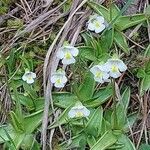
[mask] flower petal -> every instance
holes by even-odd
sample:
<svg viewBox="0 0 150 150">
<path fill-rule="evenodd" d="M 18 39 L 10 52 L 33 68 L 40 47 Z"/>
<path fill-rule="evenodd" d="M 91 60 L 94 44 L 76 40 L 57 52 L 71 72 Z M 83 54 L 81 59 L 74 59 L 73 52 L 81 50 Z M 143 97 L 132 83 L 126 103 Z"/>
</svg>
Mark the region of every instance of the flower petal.
<svg viewBox="0 0 150 150">
<path fill-rule="evenodd" d="M 23 82 L 24 81 L 27 81 L 27 77 L 25 73 L 22 77 Z"/>
<path fill-rule="evenodd" d="M 67 82 L 67 78 L 68 77 L 64 76 L 62 78 L 62 83 L 66 83 Z"/>
<path fill-rule="evenodd" d="M 90 23 L 89 21 L 88 26 L 87 28 L 91 31 L 94 31 L 95 29 L 95 25 L 91 22 Z"/>
<path fill-rule="evenodd" d="M 104 17 L 100 16 L 97 16 L 96 19 L 98 21 L 101 23 L 104 23 L 105 22 Z"/>
<path fill-rule="evenodd" d="M 105 28 L 105 25 L 103 24 L 101 24 L 100 27 L 96 27 L 95 25 L 95 32 L 98 33 L 102 32 Z"/>
<path fill-rule="evenodd" d="M 109 78 L 109 74 L 107 72 L 103 72 L 103 79 L 106 80 Z"/>
<path fill-rule="evenodd" d="M 116 78 L 117 78 L 122 75 L 121 74 L 118 70 L 118 72 L 111 72 L 109 73 L 111 77 Z"/>
<path fill-rule="evenodd" d="M 62 61 L 63 64 L 67 65 L 75 63 L 76 59 L 75 61 L 74 57 L 73 57 L 69 59 L 65 59 L 65 57 Z"/>
<path fill-rule="evenodd" d="M 63 59 L 64 57 L 63 47 L 61 47 L 56 54 L 56 57 L 60 59 Z"/>
<path fill-rule="evenodd" d="M 36 78 L 36 74 L 32 72 L 31 73 L 32 78 Z"/>
<path fill-rule="evenodd" d="M 62 83 L 55 82 L 54 85 L 56 88 L 63 88 L 64 86 L 65 85 L 61 82 Z"/>
<path fill-rule="evenodd" d="M 96 65 L 94 66 L 89 70 L 95 75 L 99 70 L 99 66 L 97 65 Z"/>
<path fill-rule="evenodd" d="M 82 111 L 84 115 L 84 117 L 88 117 L 90 115 L 90 111 L 84 106 L 84 109 Z"/>
<path fill-rule="evenodd" d="M 54 83 L 58 80 L 58 76 L 54 74 L 54 75 L 51 76 L 51 82 Z"/>
<path fill-rule="evenodd" d="M 74 118 L 76 115 L 76 111 L 73 109 L 71 109 L 68 113 L 69 118 Z"/>
<path fill-rule="evenodd" d="M 70 51 L 72 55 L 73 56 L 77 56 L 79 54 L 79 50 L 77 48 L 73 47 L 74 48 L 70 49 Z"/>
<path fill-rule="evenodd" d="M 25 81 L 29 84 L 30 84 L 34 83 L 34 79 L 32 78 L 29 79 L 29 78 Z"/>
<path fill-rule="evenodd" d="M 123 61 L 121 61 L 118 65 L 119 70 L 122 72 L 126 71 L 127 70 L 127 66 L 125 65 Z"/>
<path fill-rule="evenodd" d="M 94 75 L 94 79 L 96 82 L 103 83 L 104 83 L 104 79 L 103 81 L 102 77 L 95 77 Z"/>
</svg>

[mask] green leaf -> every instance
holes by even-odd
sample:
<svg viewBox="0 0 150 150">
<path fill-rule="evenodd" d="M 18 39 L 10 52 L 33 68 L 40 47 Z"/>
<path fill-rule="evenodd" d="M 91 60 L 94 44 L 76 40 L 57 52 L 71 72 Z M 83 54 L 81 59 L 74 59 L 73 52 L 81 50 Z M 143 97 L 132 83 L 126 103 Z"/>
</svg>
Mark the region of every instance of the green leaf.
<svg viewBox="0 0 150 150">
<path fill-rule="evenodd" d="M 84 150 L 85 149 L 86 141 L 86 136 L 83 132 L 80 134 L 75 136 L 71 139 L 71 143 L 69 144 L 70 145 L 66 144 L 66 142 L 60 146 L 63 148 L 62 149 L 62 150 L 67 149 L 75 149 L 73 148 L 80 150 Z"/>
<path fill-rule="evenodd" d="M 12 49 L 9 54 L 9 56 L 6 62 L 7 62 L 7 64 L 8 70 L 10 75 L 13 74 L 13 73 L 15 69 L 14 70 L 15 66 L 15 60 L 16 62 L 15 55 L 15 49 Z"/>
<path fill-rule="evenodd" d="M 150 57 L 150 44 L 149 44 L 145 51 L 144 57 L 145 56 L 146 57 Z"/>
<path fill-rule="evenodd" d="M 94 48 L 86 46 L 81 46 L 83 47 L 79 47 L 80 52 L 80 56 L 83 58 L 88 59 L 86 60 L 96 61 L 97 60 L 96 56 L 96 52 L 95 52 Z"/>
<path fill-rule="evenodd" d="M 112 12 L 112 19 L 114 19 L 119 15 L 120 11 L 120 10 L 114 3 L 112 4 L 111 5 L 109 9 L 109 13 L 111 14 Z"/>
<path fill-rule="evenodd" d="M 109 10 L 103 6 L 95 2 L 91 1 L 87 3 L 89 4 L 88 5 L 96 12 L 100 15 L 104 17 L 107 21 L 111 21 L 110 20 Z"/>
<path fill-rule="evenodd" d="M 129 54 L 129 50 L 130 52 L 126 39 L 122 33 L 118 31 L 115 31 L 114 35 L 114 39 L 116 43 L 125 53 Z"/>
<path fill-rule="evenodd" d="M 95 82 L 94 78 L 93 77 L 92 73 L 87 73 L 84 78 L 84 80 L 81 84 L 79 88 L 79 93 L 77 94 L 81 96 L 80 97 L 82 101 L 86 101 L 92 98 L 94 92 Z"/>
<path fill-rule="evenodd" d="M 144 22 L 144 20 L 145 22 L 147 18 L 146 18 L 144 14 L 134 14 L 136 15 L 123 16 L 118 19 L 115 24 L 117 29 L 121 31 L 122 31 L 131 27 L 139 24 Z"/>
<path fill-rule="evenodd" d="M 107 88 L 99 89 L 100 90 L 96 93 L 95 93 L 93 97 L 91 97 L 93 98 L 85 102 L 85 105 L 89 107 L 97 107 L 102 104 L 106 102 L 112 95 L 112 88 L 109 86 L 105 87 Z"/>
<path fill-rule="evenodd" d="M 121 97 L 121 101 L 123 104 L 125 112 L 127 112 L 128 104 L 129 106 L 130 96 L 131 92 L 130 87 L 127 87 L 123 93 Z"/>
<path fill-rule="evenodd" d="M 31 134 L 28 134 L 24 136 L 23 140 L 20 145 L 20 146 L 22 149 L 26 149 L 30 150 L 30 149 L 32 146 L 36 141 L 34 138 L 35 137 Z M 33 150 L 33 149 L 32 148 L 32 150 Z M 37 148 L 37 150 L 38 150 L 38 149 Z"/>
<path fill-rule="evenodd" d="M 16 133 L 14 138 L 13 139 L 14 142 L 17 149 L 19 149 L 22 142 L 25 136 L 25 134 L 24 133 L 20 134 L 21 133 Z"/>
<path fill-rule="evenodd" d="M 92 115 L 87 124 L 85 128 L 85 132 L 87 132 L 87 133 L 96 137 L 98 136 L 101 130 L 102 121 L 103 115 L 103 111 L 101 106 L 99 109 L 98 107 Z"/>
<path fill-rule="evenodd" d="M 118 150 L 136 150 L 135 146 L 134 145 L 131 141 L 126 135 L 122 135 L 118 140 L 118 142 L 123 143 L 124 146 Z"/>
<path fill-rule="evenodd" d="M 150 145 L 146 144 L 142 144 L 139 149 L 140 150 L 150 150 Z"/>
<path fill-rule="evenodd" d="M 67 92 L 57 92 L 59 93 L 54 93 L 52 94 L 54 102 L 55 105 L 61 108 L 66 108 L 70 106 L 71 105 L 75 104 L 78 100 L 77 96 L 74 95 L 74 94 Z"/>
<path fill-rule="evenodd" d="M 25 96 L 22 94 L 18 94 L 18 97 L 20 101 L 20 103 L 26 107 L 28 108 L 26 109 L 33 110 L 34 109 L 34 105 L 32 100 L 29 96 Z"/>
<path fill-rule="evenodd" d="M 102 36 L 100 43 L 103 50 L 106 50 L 101 52 L 103 53 L 106 52 L 108 52 L 112 46 L 114 38 L 114 30 L 112 27 L 110 30 L 106 30 Z"/>
<path fill-rule="evenodd" d="M 92 136 L 88 136 L 87 138 L 87 142 L 90 148 L 96 143 L 96 141 L 94 137 Z"/>
<path fill-rule="evenodd" d="M 134 114 L 129 115 L 127 119 L 127 122 L 124 127 L 124 131 L 126 132 L 130 131 L 128 130 L 131 129 L 133 125 L 136 121 L 138 117 L 138 113 L 134 113 Z"/>
<path fill-rule="evenodd" d="M 115 126 L 116 129 L 122 130 L 124 127 L 127 121 L 127 109 L 129 104 L 130 98 L 130 88 L 128 88 L 130 87 L 126 88 L 122 95 L 121 99 L 120 100 L 117 104 L 116 109 L 114 109 L 114 111 L 112 115 L 112 122 Z M 116 120 L 117 125 L 115 125 L 115 121 L 113 120 Z M 115 116 L 115 112 L 116 110 L 116 114 Z"/>
<path fill-rule="evenodd" d="M 150 90 L 150 75 L 145 75 L 145 77 L 141 80 L 140 87 L 140 95 L 143 95 L 143 92 L 146 91 Z"/>
<path fill-rule="evenodd" d="M 115 143 L 116 143 L 117 139 L 117 138 L 113 133 L 112 131 L 109 131 L 107 132 L 95 143 L 91 149 L 92 150 L 105 150 Z"/>
<path fill-rule="evenodd" d="M 9 137 L 7 136 L 8 133 L 11 138 L 15 137 L 14 136 L 14 128 L 13 130 L 12 126 L 8 125 L 6 126 L 0 126 L 0 143 L 5 143 L 3 142 L 9 141 Z M 6 131 L 6 132 L 5 133 L 5 131 Z M 7 134 L 6 133 L 7 131 Z"/>
<path fill-rule="evenodd" d="M 96 48 L 95 43 L 96 41 L 92 35 L 91 35 L 86 32 L 81 34 L 83 38 L 84 42 L 86 46 L 91 47 L 95 49 Z"/>
<path fill-rule="evenodd" d="M 122 130 L 126 122 L 126 116 L 123 104 L 122 103 L 118 103 L 116 107 L 116 109 L 114 109 L 114 111 L 112 115 L 112 120 L 111 124 L 112 124 L 114 129 Z M 116 111 L 116 116 L 115 114 Z"/>
<path fill-rule="evenodd" d="M 10 113 L 11 121 L 12 125 L 16 132 L 23 132 L 24 130 L 23 122 L 20 121 L 23 121 L 19 119 L 16 114 L 12 111 Z"/>
<path fill-rule="evenodd" d="M 24 124 L 25 132 L 29 134 L 33 132 L 33 131 L 37 129 L 37 127 L 41 124 L 43 115 L 43 110 L 41 110 L 36 112 L 35 112 L 27 116 L 25 116 L 24 120 Z"/>
<path fill-rule="evenodd" d="M 23 83 L 23 87 L 26 92 L 34 99 L 36 100 L 38 97 L 38 96 L 34 88 L 30 85 L 24 82 Z"/>
<path fill-rule="evenodd" d="M 104 118 L 102 120 L 101 133 L 102 136 L 104 134 L 112 128 L 110 123 Z"/>
<path fill-rule="evenodd" d="M 91 35 L 87 33 L 83 33 L 82 36 L 85 42 L 85 45 L 87 46 L 82 46 L 81 48 L 83 47 L 84 50 L 80 49 L 82 50 L 80 50 L 81 55 L 86 56 L 86 58 L 91 59 L 93 60 L 91 61 L 95 61 L 97 57 L 101 52 L 102 54 L 102 50 L 103 51 L 101 46 L 102 46 L 97 40 L 97 38 L 95 38 Z M 86 55 L 88 54 L 92 56 L 92 57 Z M 96 58 L 94 58 L 95 55 Z M 87 51 L 86 49 L 87 47 Z M 84 53 L 85 51 L 85 55 Z"/>
</svg>

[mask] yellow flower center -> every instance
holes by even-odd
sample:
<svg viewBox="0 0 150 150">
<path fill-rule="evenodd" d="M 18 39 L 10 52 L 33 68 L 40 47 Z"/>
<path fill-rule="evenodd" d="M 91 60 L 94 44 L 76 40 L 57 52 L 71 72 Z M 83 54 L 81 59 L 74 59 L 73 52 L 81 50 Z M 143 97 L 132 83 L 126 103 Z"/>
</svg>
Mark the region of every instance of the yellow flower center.
<svg viewBox="0 0 150 150">
<path fill-rule="evenodd" d="M 99 78 L 102 77 L 102 72 L 96 72 L 95 77 Z"/>
<path fill-rule="evenodd" d="M 31 80 L 33 78 L 30 76 L 29 75 L 28 80 Z"/>
<path fill-rule="evenodd" d="M 61 79 L 59 79 L 55 82 L 59 84 L 61 83 Z"/>
<path fill-rule="evenodd" d="M 95 25 L 98 29 L 101 25 L 98 21 L 95 21 Z"/>
<path fill-rule="evenodd" d="M 31 73 L 27 73 L 26 76 L 28 80 L 32 80 L 33 77 L 32 77 Z"/>
<path fill-rule="evenodd" d="M 112 72 L 118 72 L 118 67 L 114 65 L 113 65 L 111 69 L 112 69 Z"/>
<path fill-rule="evenodd" d="M 65 57 L 67 59 L 71 59 L 71 53 L 70 52 L 66 52 Z"/>
<path fill-rule="evenodd" d="M 77 112 L 76 113 L 76 117 L 83 117 L 83 113 L 79 111 Z"/>
</svg>

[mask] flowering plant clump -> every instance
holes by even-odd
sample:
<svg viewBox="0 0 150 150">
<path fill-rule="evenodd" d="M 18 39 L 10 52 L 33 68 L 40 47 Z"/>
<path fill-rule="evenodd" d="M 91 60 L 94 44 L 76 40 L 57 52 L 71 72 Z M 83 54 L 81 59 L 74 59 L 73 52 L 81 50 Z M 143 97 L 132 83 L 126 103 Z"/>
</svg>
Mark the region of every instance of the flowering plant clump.
<svg viewBox="0 0 150 150">
<path fill-rule="evenodd" d="M 128 150 L 142 149 L 139 144 L 148 143 L 147 136 L 142 136 L 143 130 L 139 133 L 136 132 L 142 127 L 137 124 L 144 120 L 137 120 L 138 114 L 142 109 L 140 103 L 132 103 L 135 97 L 141 98 L 148 108 L 149 107 L 147 98 L 150 90 L 150 50 L 148 29 L 149 25 L 150 13 L 147 1 L 140 2 L 144 8 L 144 12 L 130 15 L 126 15 L 125 10 L 133 2 L 130 0 L 122 5 L 117 2 L 112 0 L 108 3 L 91 0 L 72 1 L 70 0 L 66 1 L 39 0 L 34 3 L 29 2 L 30 9 L 25 1 L 18 4 L 23 8 L 27 8 L 28 16 L 23 9 L 8 18 L 8 23 L 0 23 L 2 36 L 2 46 L 0 46 L 0 74 L 0 95 L 1 101 L 0 110 L 0 121 L 2 125 L 0 127 L 0 137 L 1 149 L 19 150 L 36 149 L 36 150 L 55 149 L 105 150 L 112 149 Z M 7 10 L 9 15 L 15 7 L 16 3 L 10 2 L 10 6 Z M 129 36 L 125 36 L 128 29 L 133 30 Z M 128 133 L 132 129 L 134 135 L 130 138 Z M 144 135 L 149 135 L 149 131 L 145 129 Z M 21 20 L 23 24 L 20 26 L 16 21 Z M 143 138 L 136 140 L 138 134 Z M 144 35 L 140 39 L 136 39 L 141 35 Z M 44 21 L 39 22 L 39 17 Z M 46 16 L 42 19 L 41 14 Z M 148 110 L 144 112 L 148 115 Z M 13 21 L 10 25 L 9 20 Z M 37 24 L 30 28 L 36 22 Z M 133 127 L 137 125 L 138 129 Z M 141 34 L 142 31 L 147 33 Z M 145 127 L 148 126 L 146 121 Z M 42 4 L 46 4 L 41 8 Z M 33 6 L 37 6 L 36 10 Z M 144 23 L 144 31 L 142 28 Z M 132 34 L 136 31 L 136 35 Z M 16 23 L 13 27 L 13 22 Z M 14 107 L 9 106 L 13 104 Z"/>
<path fill-rule="evenodd" d="M 66 65 L 72 64 L 76 62 L 75 58 L 73 57 L 76 57 L 78 55 L 79 51 L 78 49 L 70 45 L 66 44 L 64 44 L 58 51 L 56 55 L 59 59 L 62 59 L 62 63 Z"/>
<path fill-rule="evenodd" d="M 95 81 L 100 82 L 98 83 L 103 83 L 108 80 L 109 76 L 109 75 L 104 65 L 96 65 L 94 66 L 89 70 L 93 73 Z"/>
<path fill-rule="evenodd" d="M 95 31 L 95 33 L 99 33 L 103 31 L 106 27 L 105 23 L 104 25 L 105 21 L 103 17 L 96 14 L 97 15 L 94 15 L 90 16 L 90 18 L 87 24 L 88 24 L 88 29 L 91 31 Z"/>
<path fill-rule="evenodd" d="M 51 78 L 51 82 L 53 83 L 56 88 L 63 88 L 65 84 L 67 81 L 67 77 L 65 75 L 65 71 L 62 69 L 58 69 L 57 71 L 52 74 Z"/>
<path fill-rule="evenodd" d="M 83 106 L 81 102 L 77 102 L 79 103 L 76 103 L 74 107 L 72 107 L 70 111 L 68 113 L 69 118 L 75 118 L 84 117 L 88 117 L 90 115 L 90 111 L 84 106 Z"/>
<path fill-rule="evenodd" d="M 106 60 L 108 61 L 104 64 L 101 64 L 93 66 L 93 67 L 89 70 L 93 73 L 95 81 L 100 82 L 98 83 L 102 83 L 107 82 L 109 77 L 115 78 L 119 78 L 117 77 L 121 76 L 121 72 L 123 72 L 127 70 L 127 66 L 125 65 L 123 61 L 118 58 L 113 57 L 113 58 Z"/>
<path fill-rule="evenodd" d="M 27 70 L 26 70 L 23 76 L 22 75 L 22 80 L 28 83 L 29 84 L 35 83 L 34 82 L 35 77 L 36 79 L 36 74 Z"/>
</svg>

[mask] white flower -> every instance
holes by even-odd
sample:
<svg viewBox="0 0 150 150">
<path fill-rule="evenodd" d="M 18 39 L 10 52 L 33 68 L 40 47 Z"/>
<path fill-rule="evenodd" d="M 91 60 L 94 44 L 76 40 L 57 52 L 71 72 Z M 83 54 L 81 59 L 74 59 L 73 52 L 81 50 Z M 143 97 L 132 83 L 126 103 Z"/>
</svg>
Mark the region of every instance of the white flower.
<svg viewBox="0 0 150 150">
<path fill-rule="evenodd" d="M 75 103 L 77 104 L 73 107 L 71 109 L 68 113 L 69 118 L 73 118 L 84 117 L 88 117 L 90 115 L 90 111 L 84 106 L 83 106 L 81 102 L 77 103 Z"/>
<path fill-rule="evenodd" d="M 108 82 L 109 80 L 108 81 L 109 76 L 108 72 L 103 64 L 99 65 L 96 65 L 91 68 L 90 71 L 93 73 L 95 81 L 99 82 L 100 83 Z"/>
<path fill-rule="evenodd" d="M 125 65 L 123 61 L 117 58 L 111 58 L 113 59 L 108 59 L 108 60 L 105 65 L 106 68 L 108 69 L 110 77 L 117 78 L 122 75 L 121 74 L 120 72 L 123 72 L 127 70 L 127 66 Z"/>
<path fill-rule="evenodd" d="M 65 45 L 61 47 L 58 51 L 56 55 L 59 59 L 62 59 L 62 63 L 67 65 L 75 63 L 75 61 L 76 61 L 74 57 L 76 57 L 78 55 L 79 51 L 78 49 L 70 45 Z"/>
<path fill-rule="evenodd" d="M 32 72 L 28 71 L 25 71 L 24 75 L 22 76 L 22 80 L 28 82 L 26 83 L 30 84 L 34 83 L 34 79 L 36 78 L 36 74 Z"/>
<path fill-rule="evenodd" d="M 65 75 L 65 71 L 61 69 L 59 69 L 54 73 L 52 74 L 51 78 L 51 82 L 55 84 L 53 85 L 58 88 L 63 88 L 65 84 L 67 81 L 67 77 Z"/>
<path fill-rule="evenodd" d="M 94 32 L 99 33 L 103 31 L 106 27 L 104 18 L 102 16 L 94 15 L 92 16 L 91 16 L 88 22 L 88 29 L 91 31 L 96 31 Z"/>
</svg>

